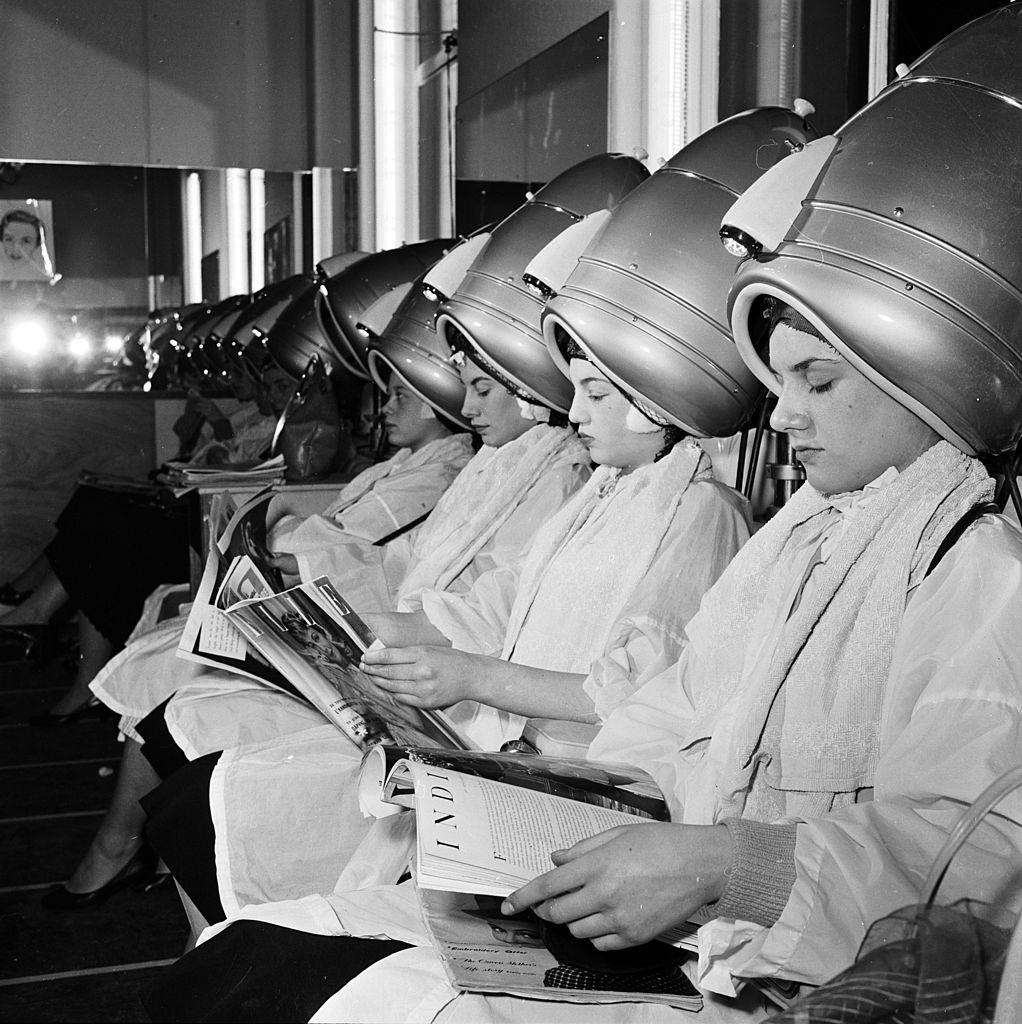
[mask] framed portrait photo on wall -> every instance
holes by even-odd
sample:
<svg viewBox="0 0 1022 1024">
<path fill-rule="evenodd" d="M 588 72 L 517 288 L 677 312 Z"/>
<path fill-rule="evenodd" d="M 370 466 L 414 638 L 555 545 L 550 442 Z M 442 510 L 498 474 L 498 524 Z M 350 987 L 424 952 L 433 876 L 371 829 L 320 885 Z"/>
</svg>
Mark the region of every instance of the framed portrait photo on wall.
<svg viewBox="0 0 1022 1024">
<path fill-rule="evenodd" d="M 25 199 L 21 200 L 3 199 L 0 203 L 0 281 L 20 281 L 55 282 L 58 276 L 55 271 L 54 255 L 52 202 L 48 200 Z"/>
</svg>

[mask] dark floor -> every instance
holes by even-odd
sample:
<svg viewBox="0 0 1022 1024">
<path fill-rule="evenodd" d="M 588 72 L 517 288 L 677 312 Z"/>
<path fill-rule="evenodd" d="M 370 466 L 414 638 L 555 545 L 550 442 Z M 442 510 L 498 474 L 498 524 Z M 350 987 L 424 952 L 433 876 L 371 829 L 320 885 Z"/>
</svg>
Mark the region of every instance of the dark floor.
<svg viewBox="0 0 1022 1024">
<path fill-rule="evenodd" d="M 87 846 L 111 794 L 120 753 L 115 719 L 90 719 L 66 728 L 42 729 L 28 727 L 26 717 L 47 710 L 71 681 L 70 665 L 58 656 L 43 662 L 0 663 L 0 1021 L 58 1022 L 63 1021 L 103 1022 L 148 1021 L 138 996 L 161 968 L 182 953 L 189 930 L 174 887 L 165 885 L 146 892 L 123 890 L 95 908 L 60 912 L 45 909 L 38 901 L 52 883 L 64 881 Z"/>
</svg>

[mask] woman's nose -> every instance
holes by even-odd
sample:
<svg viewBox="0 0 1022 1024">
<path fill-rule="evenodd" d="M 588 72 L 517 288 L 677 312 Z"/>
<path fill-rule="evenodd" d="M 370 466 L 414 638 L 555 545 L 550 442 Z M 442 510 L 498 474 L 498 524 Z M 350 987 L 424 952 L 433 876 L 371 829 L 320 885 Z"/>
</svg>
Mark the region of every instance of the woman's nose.
<svg viewBox="0 0 1022 1024">
<path fill-rule="evenodd" d="M 785 432 L 805 429 L 809 424 L 810 420 L 808 414 L 800 408 L 798 403 L 786 388 L 778 398 L 775 406 L 770 416 L 770 427 L 776 431 Z"/>
<path fill-rule="evenodd" d="M 466 419 L 470 420 L 477 416 L 479 412 L 479 405 L 474 395 L 466 394 L 461 409 L 461 413 Z"/>
<path fill-rule="evenodd" d="M 584 404 L 581 400 L 579 395 L 575 394 L 569 408 L 568 415 L 569 420 L 574 423 L 579 424 L 585 421 L 585 413 Z"/>
</svg>

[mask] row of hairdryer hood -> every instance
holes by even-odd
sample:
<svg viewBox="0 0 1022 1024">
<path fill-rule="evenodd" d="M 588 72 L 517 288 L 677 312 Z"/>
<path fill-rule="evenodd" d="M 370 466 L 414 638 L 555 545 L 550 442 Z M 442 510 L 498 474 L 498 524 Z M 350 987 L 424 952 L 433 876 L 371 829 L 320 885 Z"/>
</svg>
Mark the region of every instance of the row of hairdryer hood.
<svg viewBox="0 0 1022 1024">
<path fill-rule="evenodd" d="M 695 139 L 651 175 L 636 158 L 616 154 L 595 155 L 557 176 L 500 223 L 459 241 L 440 238 L 374 254 L 345 254 L 322 261 L 314 277 L 291 278 L 230 309 L 207 309 L 200 327 L 168 330 L 199 361 L 268 358 L 297 378 L 315 356 L 328 368 L 379 382 L 383 362 L 441 411 L 458 419 L 461 381 L 447 357 L 453 331 L 522 391 L 555 409 L 567 410 L 572 393 L 559 360 L 558 336 L 565 331 L 608 376 L 646 408 L 696 437 L 731 437 L 759 417 L 773 380 L 762 350 L 770 303 L 793 305 L 853 365 L 963 451 L 997 456 L 1016 450 L 1022 430 L 1022 210 L 1017 191 L 1022 131 L 1022 71 L 1015 57 L 1022 42 L 1022 3 L 986 15 L 939 43 L 831 136 L 816 138 L 809 104 L 756 108 L 728 118 Z M 148 327 L 150 348 L 159 348 L 166 325 Z"/>
</svg>

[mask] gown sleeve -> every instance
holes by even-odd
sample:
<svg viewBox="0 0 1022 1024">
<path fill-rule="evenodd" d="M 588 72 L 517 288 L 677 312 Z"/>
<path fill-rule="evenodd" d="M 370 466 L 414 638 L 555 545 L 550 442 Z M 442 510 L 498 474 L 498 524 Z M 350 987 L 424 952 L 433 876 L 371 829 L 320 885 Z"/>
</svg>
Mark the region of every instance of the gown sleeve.
<svg viewBox="0 0 1022 1024">
<path fill-rule="evenodd" d="M 779 976 L 819 984 L 850 965 L 870 923 L 920 899 L 922 883 L 948 833 L 971 802 L 1004 771 L 1018 764 L 1022 743 L 1022 648 L 1017 642 L 1022 613 L 1022 535 L 1002 519 L 987 517 L 969 531 L 910 597 L 892 662 L 882 721 L 881 752 L 872 792 L 863 800 L 797 824 L 795 885 L 779 919 L 768 929 L 740 922 L 717 922 L 701 940 L 706 961 L 739 976 Z M 1019 911 L 1022 852 L 1022 792 L 1005 796 L 953 859 L 937 893 L 941 904 L 965 898 Z"/>
<path fill-rule="evenodd" d="M 594 661 L 583 685 L 600 719 L 604 720 L 645 681 L 678 661 L 685 643 L 685 627 L 699 607 L 703 594 L 712 586 L 750 534 L 743 507 L 716 483 L 690 487 L 647 575 L 631 595 L 613 629 L 605 653 Z"/>
<path fill-rule="evenodd" d="M 426 591 L 421 594 L 422 609 L 432 625 L 448 638 L 455 649 L 473 653 L 499 657 L 502 651 L 511 611 L 517 591 L 520 574 L 520 562 L 488 571 L 478 577 L 469 591 L 459 594 L 436 591 Z"/>
</svg>

